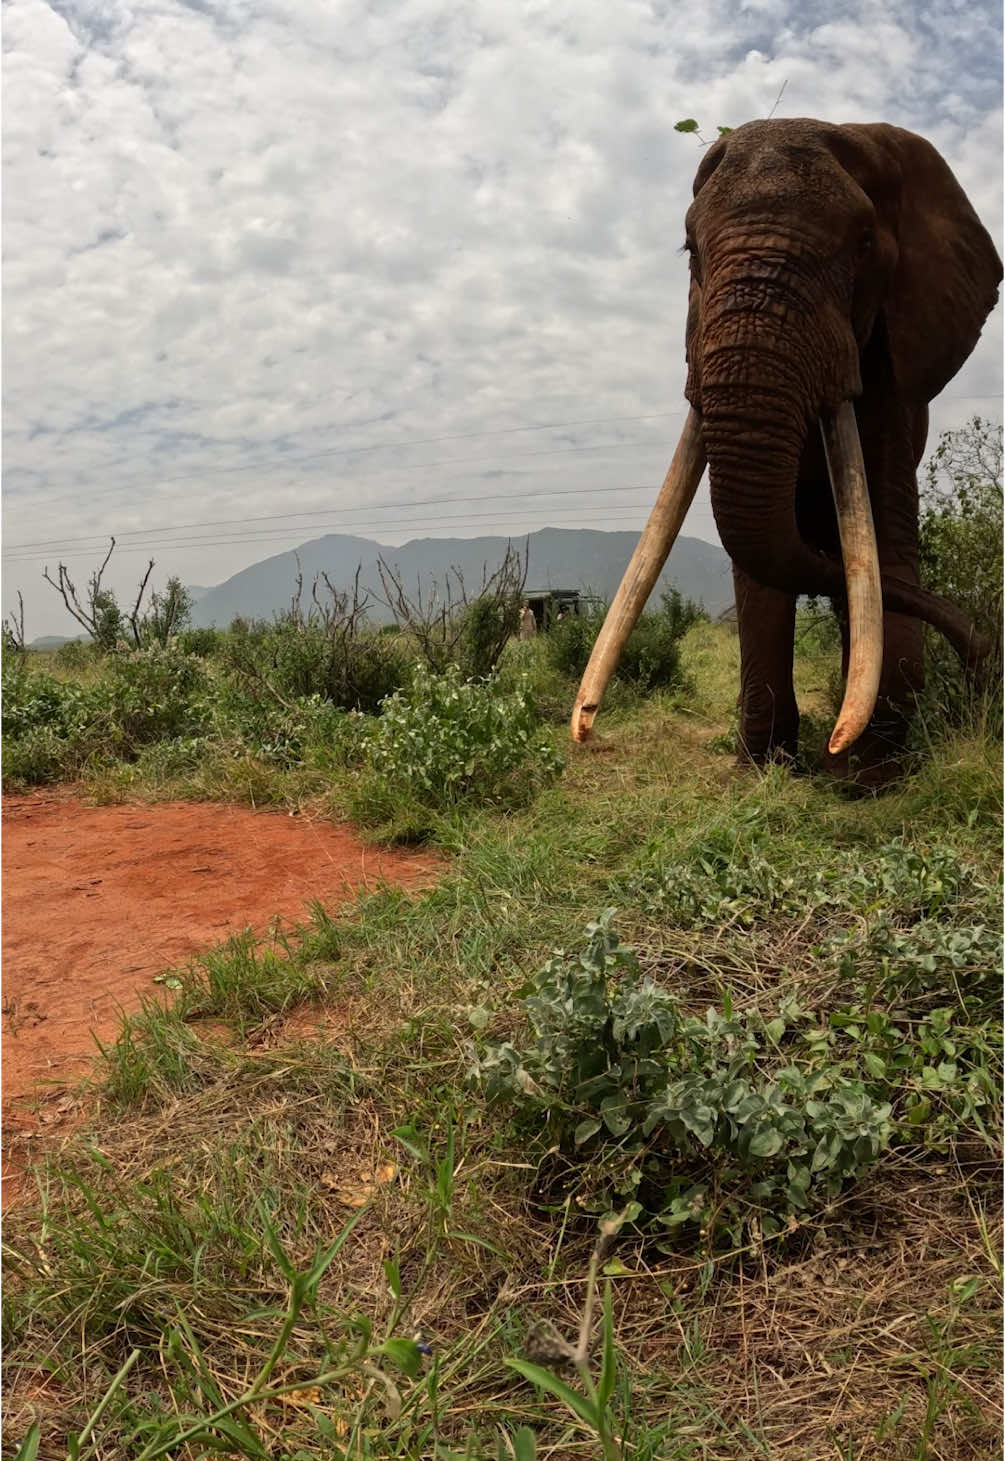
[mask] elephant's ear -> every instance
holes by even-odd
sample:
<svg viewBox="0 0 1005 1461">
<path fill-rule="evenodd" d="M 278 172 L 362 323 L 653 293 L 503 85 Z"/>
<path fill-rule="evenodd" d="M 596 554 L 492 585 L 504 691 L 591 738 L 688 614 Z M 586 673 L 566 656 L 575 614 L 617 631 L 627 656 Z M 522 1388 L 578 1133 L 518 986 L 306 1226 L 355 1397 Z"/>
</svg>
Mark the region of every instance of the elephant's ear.
<svg viewBox="0 0 1005 1461">
<path fill-rule="evenodd" d="M 893 231 L 899 256 L 887 289 L 884 310 L 894 367 L 900 386 L 913 397 L 929 401 L 939 394 L 968 358 L 996 301 L 1003 270 L 994 244 L 946 162 L 930 143 L 913 133 L 885 124 L 843 126 L 839 131 L 852 136 L 870 158 L 869 176 L 859 178 L 875 205 L 880 223 Z"/>
</svg>

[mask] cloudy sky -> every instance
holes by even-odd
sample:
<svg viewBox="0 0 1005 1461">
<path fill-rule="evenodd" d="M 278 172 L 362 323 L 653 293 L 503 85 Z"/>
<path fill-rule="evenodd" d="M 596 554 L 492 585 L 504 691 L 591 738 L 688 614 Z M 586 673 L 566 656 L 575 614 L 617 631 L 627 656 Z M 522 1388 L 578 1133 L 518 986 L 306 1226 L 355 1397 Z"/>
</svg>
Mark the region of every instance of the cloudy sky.
<svg viewBox="0 0 1005 1461">
<path fill-rule="evenodd" d="M 693 115 L 706 135 L 772 111 L 779 115 L 894 122 L 925 134 L 942 150 L 1002 249 L 1001 7 L 997 0 L 702 0 L 591 0 L 96 0 L 7 0 L 4 39 L 4 610 L 24 591 L 27 637 L 74 628 L 40 574 L 63 558 L 81 586 L 114 532 L 113 585 L 125 596 L 154 556 L 157 575 L 211 586 L 248 564 L 328 531 L 354 532 L 394 544 L 411 537 L 523 532 L 547 525 L 637 528 L 644 520 L 683 421 L 683 332 L 687 274 L 682 221 L 702 145 L 672 127 Z M 1001 419 L 1001 306 L 974 355 L 934 409 L 936 433 L 978 412 Z M 704 487 L 684 532 L 716 541 Z"/>
</svg>

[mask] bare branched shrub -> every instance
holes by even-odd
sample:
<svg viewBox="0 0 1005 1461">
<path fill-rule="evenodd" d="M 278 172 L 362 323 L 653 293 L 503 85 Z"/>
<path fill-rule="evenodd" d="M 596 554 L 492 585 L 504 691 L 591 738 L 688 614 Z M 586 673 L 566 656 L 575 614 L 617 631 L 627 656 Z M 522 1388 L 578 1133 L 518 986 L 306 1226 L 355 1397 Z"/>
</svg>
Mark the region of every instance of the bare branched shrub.
<svg viewBox="0 0 1005 1461">
<path fill-rule="evenodd" d="M 421 580 L 417 580 L 414 597 L 410 595 L 396 566 L 392 567 L 383 557 L 378 558 L 378 568 L 384 593 L 383 600 L 390 610 L 399 629 L 408 633 L 429 670 L 440 675 L 453 663 L 469 678 L 484 678 L 494 670 L 510 637 L 516 633 L 527 572 L 529 547 L 526 543 L 522 554 L 508 542 L 504 557 L 492 573 L 483 565 L 481 587 L 473 594 L 469 593 L 461 570 L 451 567 L 442 586 L 436 583 L 424 593 Z"/>
<path fill-rule="evenodd" d="M 115 538 L 111 537 L 109 550 L 100 566 L 92 573 L 88 582 L 86 598 L 82 603 L 65 563 L 59 562 L 57 570 L 57 578 L 53 580 L 46 565 L 42 577 L 59 593 L 68 612 L 86 631 L 94 643 L 104 650 L 114 650 L 121 632 L 123 617 L 113 592 L 102 586 L 102 579 L 115 547 Z"/>
<path fill-rule="evenodd" d="M 23 597 L 19 589 L 17 596 L 18 600 L 18 609 L 16 613 L 12 611 L 3 621 L 2 630 L 2 644 L 4 655 L 13 654 L 23 660 L 27 653 L 25 641 Z"/>
<path fill-rule="evenodd" d="M 358 568 L 351 591 L 337 590 L 324 572 L 316 576 L 305 604 L 303 576 L 298 562 L 296 586 L 289 608 L 269 625 L 246 625 L 247 632 L 231 634 L 225 654 L 226 663 L 243 689 L 252 690 L 287 710 L 297 701 L 315 696 L 338 707 L 371 712 L 407 679 L 407 663 L 400 645 L 376 633 L 366 622 L 369 595 L 360 589 Z"/>
</svg>

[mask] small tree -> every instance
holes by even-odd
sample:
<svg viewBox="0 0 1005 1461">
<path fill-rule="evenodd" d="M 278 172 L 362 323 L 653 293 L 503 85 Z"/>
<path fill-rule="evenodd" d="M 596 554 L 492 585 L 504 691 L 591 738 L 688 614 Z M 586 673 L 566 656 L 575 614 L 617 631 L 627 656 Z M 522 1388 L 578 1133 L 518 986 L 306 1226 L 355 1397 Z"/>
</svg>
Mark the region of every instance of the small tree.
<svg viewBox="0 0 1005 1461">
<path fill-rule="evenodd" d="M 420 581 L 414 598 L 410 596 L 398 570 L 379 557 L 378 566 L 386 602 L 399 628 L 411 634 L 427 667 L 437 675 L 455 663 L 467 678 L 486 678 L 496 667 L 508 640 L 517 630 L 528 563 L 528 545 L 522 554 L 508 543 L 502 562 L 490 575 L 487 565 L 483 568 L 481 588 L 473 595 L 469 595 L 462 573 L 456 568 L 451 569 L 442 587 L 436 583 L 424 596 Z"/>
<path fill-rule="evenodd" d="M 82 603 L 65 563 L 58 563 L 56 579 L 52 578 L 46 566 L 43 577 L 60 595 L 67 610 L 87 632 L 96 646 L 104 652 L 112 652 L 128 634 L 135 650 L 154 644 L 165 646 L 170 637 L 185 628 L 189 621 L 192 607 L 191 596 L 176 575 L 169 578 L 163 593 L 152 592 L 149 610 L 141 613 L 143 600 L 156 562 L 150 559 L 139 585 L 132 609 L 126 614 L 119 605 L 114 591 L 104 586 L 102 580 L 117 542 L 112 536 L 108 551 L 100 566 L 89 578 L 86 598 Z"/>
<path fill-rule="evenodd" d="M 137 621 L 139 601 L 131 621 L 135 640 L 138 644 L 156 643 L 163 646 L 173 634 L 177 634 L 187 627 L 191 616 L 193 599 L 178 577 L 172 576 L 168 580 L 163 593 L 152 592 L 149 610 Z"/>
<path fill-rule="evenodd" d="M 114 591 L 104 586 L 102 580 L 116 544 L 114 536 L 110 540 L 110 546 L 100 566 L 90 575 L 85 602 L 81 602 L 74 583 L 65 564 L 58 563 L 56 580 L 52 578 L 46 565 L 42 576 L 60 595 L 67 610 L 87 632 L 97 647 L 105 652 L 113 652 L 124 635 L 127 622 L 131 626 L 135 645 L 138 649 L 141 644 L 138 616 L 142 600 L 155 561 L 151 559 L 140 583 L 135 604 L 127 619 L 117 601 Z"/>
</svg>

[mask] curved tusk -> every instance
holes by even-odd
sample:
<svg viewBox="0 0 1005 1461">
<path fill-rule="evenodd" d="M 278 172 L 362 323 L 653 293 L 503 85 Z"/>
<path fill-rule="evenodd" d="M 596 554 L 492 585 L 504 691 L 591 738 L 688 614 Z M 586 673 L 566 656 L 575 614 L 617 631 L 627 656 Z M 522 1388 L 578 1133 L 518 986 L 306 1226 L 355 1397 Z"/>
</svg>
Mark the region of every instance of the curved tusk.
<svg viewBox="0 0 1005 1461">
<path fill-rule="evenodd" d="M 691 407 L 676 450 L 657 499 L 599 633 L 582 679 L 571 717 L 572 737 L 577 741 L 584 742 L 590 734 L 599 705 L 626 642 L 636 624 L 683 523 L 703 473 L 706 461 L 700 415 Z"/>
<path fill-rule="evenodd" d="M 863 732 L 875 708 L 883 659 L 883 604 L 878 555 L 861 446 L 853 406 L 846 400 L 835 410 L 821 413 L 820 424 L 836 508 L 847 590 L 850 646 L 847 680 L 843 704 L 828 745 L 830 753 L 838 753 L 853 744 Z"/>
</svg>

